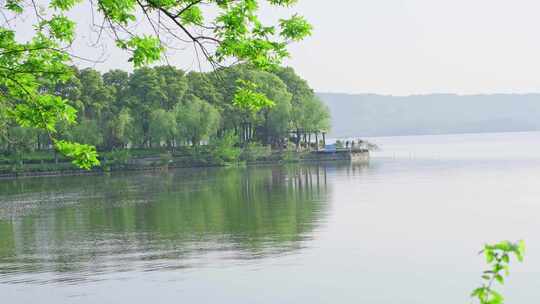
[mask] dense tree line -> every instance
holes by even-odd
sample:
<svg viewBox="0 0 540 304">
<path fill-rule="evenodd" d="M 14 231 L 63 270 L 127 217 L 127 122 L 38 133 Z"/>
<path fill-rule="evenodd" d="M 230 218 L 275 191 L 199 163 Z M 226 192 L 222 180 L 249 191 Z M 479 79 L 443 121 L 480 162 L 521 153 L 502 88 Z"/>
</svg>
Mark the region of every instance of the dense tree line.
<svg viewBox="0 0 540 304">
<path fill-rule="evenodd" d="M 119 70 L 112 70 L 103 74 L 90 68 L 80 70 L 74 67 L 74 75 L 68 82 L 51 84 L 43 81 L 40 92 L 65 97 L 78 112 L 77 125 L 57 125 L 59 138 L 94 145 L 103 151 L 126 148 L 148 148 L 165 147 L 171 149 L 183 146 L 194 146 L 225 135 L 238 137 L 238 143 L 257 142 L 264 145 L 283 146 L 293 130 L 313 132 L 327 130 L 329 126 L 329 112 L 305 81 L 290 68 L 282 68 L 272 73 L 251 69 L 246 66 L 240 65 L 205 73 L 184 71 L 170 66 L 144 67 L 130 73 Z M 42 130 L 21 126 L 5 117 L 3 123 L 8 130 L 0 140 L 0 149 L 5 153 L 20 151 L 46 150 L 52 148 L 49 138 Z M 274 104 L 270 107 L 254 110 L 236 105 L 234 101 L 240 82 L 249 82 L 257 92 L 267 97 Z"/>
<path fill-rule="evenodd" d="M 95 147 L 64 139 L 57 128 L 60 123 L 72 125 L 77 122 L 76 111 L 66 99 L 41 89 L 41 82 L 46 81 L 55 86 L 70 79 L 73 75 L 69 65 L 77 55 L 70 51 L 76 36 L 77 22 L 69 16 L 77 9 L 87 11 L 92 17 L 91 28 L 99 33 L 94 45 L 98 45 L 105 36 L 111 37 L 118 48 L 124 50 L 135 68 L 146 66 L 165 58 L 165 50 L 182 48 L 183 44 L 193 47 L 198 60 L 200 55 L 214 68 L 232 63 L 246 63 L 257 69 L 267 71 L 280 66 L 283 59 L 289 57 L 288 44 L 300 41 L 311 34 L 313 28 L 301 15 L 293 14 L 269 24 L 259 19 L 259 7 L 290 9 L 298 0 L 261 1 L 255 0 L 214 0 L 210 1 L 186 0 L 149 1 L 143 0 L 101 0 L 93 1 L 71 0 L 33 1 L 19 0 L 8 0 L 1 3 L 0 46 L 0 117 L 12 117 L 19 126 L 41 129 L 52 143 L 56 151 L 70 158 L 75 165 L 81 168 L 89 169 L 100 164 Z M 237 99 L 241 104 L 255 108 L 268 104 L 265 96 L 252 90 L 250 85 L 240 90 Z M 7 125 L 5 120 L 0 119 L 0 136 L 6 138 Z M 22 23 L 31 25 L 32 31 L 16 30 Z M 149 122 L 145 121 L 144 132 L 148 134 Z"/>
</svg>

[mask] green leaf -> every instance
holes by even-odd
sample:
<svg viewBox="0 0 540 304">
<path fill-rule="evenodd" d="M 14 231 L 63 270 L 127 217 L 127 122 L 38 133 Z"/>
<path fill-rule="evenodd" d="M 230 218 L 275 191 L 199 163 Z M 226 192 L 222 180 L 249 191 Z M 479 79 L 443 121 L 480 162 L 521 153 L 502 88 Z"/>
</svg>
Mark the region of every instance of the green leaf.
<svg viewBox="0 0 540 304">
<path fill-rule="evenodd" d="M 67 104 L 67 101 L 57 96 L 54 96 L 45 94 L 29 98 L 25 103 L 18 104 L 12 112 L 18 124 L 25 127 L 31 127 L 40 128 L 52 133 L 56 133 L 56 124 L 61 121 L 64 121 L 71 124 L 75 122 L 76 115 L 76 111 L 74 108 Z"/>
<path fill-rule="evenodd" d="M 502 268 L 504 269 L 505 276 L 509 276 L 510 271 L 509 273 L 509 267 L 510 266 L 506 265 Z"/>
<path fill-rule="evenodd" d="M 313 29 L 312 25 L 307 22 L 304 18 L 298 15 L 294 15 L 289 19 L 281 19 L 280 22 L 281 31 L 280 35 L 285 38 L 291 40 L 295 41 L 299 41 L 311 35 Z"/>
<path fill-rule="evenodd" d="M 483 296 L 485 292 L 485 288 L 483 287 L 478 287 L 480 288 L 477 288 L 471 293 L 471 297 L 483 297 Z"/>
<path fill-rule="evenodd" d="M 5 8 L 9 10 L 18 14 L 24 13 L 23 12 L 22 0 L 7 0 L 5 4 Z"/>
<path fill-rule="evenodd" d="M 487 248 L 486 248 L 484 252 L 487 263 L 492 263 L 494 260 L 494 255 L 491 249 Z"/>
<path fill-rule="evenodd" d="M 136 0 L 99 0 L 99 9 L 106 14 L 111 21 L 116 22 L 125 26 L 131 21 L 137 20 L 134 14 L 136 8 L 138 4 Z"/>
<path fill-rule="evenodd" d="M 68 10 L 74 7 L 76 4 L 81 2 L 81 0 L 51 0 L 50 5 L 50 7 L 64 11 Z"/>
<path fill-rule="evenodd" d="M 97 157 L 97 153 L 95 147 L 87 145 L 65 141 L 56 141 L 55 144 L 56 149 L 61 153 L 72 159 L 72 163 L 80 168 L 88 170 L 95 166 L 98 166 L 100 163 Z"/>
<path fill-rule="evenodd" d="M 502 304 L 504 301 L 504 297 L 496 291 L 490 290 L 490 297 L 491 295 L 490 303 L 493 304 Z"/>
<path fill-rule="evenodd" d="M 201 9 L 197 6 L 192 6 L 186 10 L 182 13 L 180 17 L 183 24 L 186 25 L 200 25 L 204 22 L 204 18 Z"/>
<path fill-rule="evenodd" d="M 501 242 L 492 246 L 495 249 L 497 249 L 505 252 L 512 251 L 513 247 L 513 245 L 511 242 L 507 241 L 502 241 L 504 242 Z"/>
<path fill-rule="evenodd" d="M 53 37 L 61 41 L 69 42 L 73 41 L 75 30 L 75 24 L 73 21 L 62 15 L 56 15 L 50 20 L 46 23 L 49 26 L 51 34 Z"/>
<path fill-rule="evenodd" d="M 128 60 L 134 63 L 135 66 L 138 67 L 154 62 L 160 59 L 163 48 L 160 41 L 157 37 L 147 36 L 136 36 L 127 41 L 116 42 L 121 46 L 132 49 L 132 57 Z"/>
<path fill-rule="evenodd" d="M 522 240 L 521 239 L 518 243 L 518 249 L 517 254 L 518 252 L 518 258 L 521 263 L 523 260 L 523 256 L 525 253 L 526 248 L 525 247 L 525 242 Z"/>
<path fill-rule="evenodd" d="M 252 82 L 243 80 L 239 80 L 237 84 L 238 86 L 237 90 L 234 96 L 233 103 L 234 106 L 251 111 L 252 112 L 257 112 L 264 108 L 271 107 L 275 106 L 275 102 L 266 97 L 263 93 L 259 93 L 255 91 L 257 88 L 256 84 Z"/>
</svg>

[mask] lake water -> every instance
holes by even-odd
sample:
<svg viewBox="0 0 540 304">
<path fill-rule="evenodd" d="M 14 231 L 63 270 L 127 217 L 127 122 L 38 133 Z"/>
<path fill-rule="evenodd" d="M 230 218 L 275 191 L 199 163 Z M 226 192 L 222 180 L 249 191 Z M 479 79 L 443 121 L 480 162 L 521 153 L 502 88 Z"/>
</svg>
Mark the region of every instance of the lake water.
<svg viewBox="0 0 540 304">
<path fill-rule="evenodd" d="M 484 242 L 525 239 L 528 246 L 525 264 L 512 264 L 512 274 L 504 290 L 508 303 L 540 303 L 540 133 L 511 133 L 383 138 L 370 139 L 384 150 L 375 153 L 369 166 L 341 164 L 254 167 L 250 168 L 180 170 L 156 173 L 114 174 L 107 176 L 91 176 L 0 180 L 0 303 L 131 303 L 281 303 L 412 303 L 470 303 L 468 295 L 480 282 L 479 277 L 484 265 L 478 252 Z"/>
</svg>

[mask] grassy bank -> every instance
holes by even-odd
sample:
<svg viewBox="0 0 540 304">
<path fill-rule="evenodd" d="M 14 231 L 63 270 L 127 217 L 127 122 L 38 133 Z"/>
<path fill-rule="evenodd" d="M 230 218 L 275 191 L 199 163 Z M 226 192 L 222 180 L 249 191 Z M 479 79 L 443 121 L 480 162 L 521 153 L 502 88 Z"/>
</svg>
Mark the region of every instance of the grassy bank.
<svg viewBox="0 0 540 304">
<path fill-rule="evenodd" d="M 40 151 L 6 155 L 0 155 L 0 178 L 9 178 L 27 176 L 45 176 L 64 175 L 97 174 L 105 172 L 121 171 L 158 170 L 172 168 L 238 166 L 253 164 L 276 163 L 290 163 L 306 161 L 310 159 L 310 152 L 297 152 L 293 150 L 272 150 L 268 147 L 257 145 L 251 145 L 244 148 L 212 148 L 205 146 L 194 148 L 185 148 L 172 150 L 162 149 L 126 149 L 100 153 L 100 159 L 101 165 L 90 171 L 81 170 L 71 163 L 70 160 L 52 151 Z"/>
</svg>

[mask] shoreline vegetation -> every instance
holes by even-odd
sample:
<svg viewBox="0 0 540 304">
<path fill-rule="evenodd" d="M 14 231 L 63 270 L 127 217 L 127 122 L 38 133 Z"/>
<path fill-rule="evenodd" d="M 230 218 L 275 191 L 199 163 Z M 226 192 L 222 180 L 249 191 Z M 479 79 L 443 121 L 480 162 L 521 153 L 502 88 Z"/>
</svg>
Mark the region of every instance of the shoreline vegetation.
<svg viewBox="0 0 540 304">
<path fill-rule="evenodd" d="M 73 76 L 69 81 L 59 84 L 42 83 L 42 90 L 63 96 L 77 111 L 77 125 L 70 125 L 58 122 L 56 126 L 58 140 L 66 140 L 96 147 L 101 163 L 91 173 L 167 166 L 172 167 L 203 167 L 247 163 L 265 163 L 294 162 L 310 158 L 306 151 L 315 151 L 325 146 L 325 136 L 330 128 L 330 114 L 328 109 L 318 98 L 305 80 L 298 76 L 292 68 L 280 68 L 270 72 L 257 70 L 244 64 L 204 73 L 185 71 L 169 66 L 144 67 L 129 73 L 118 69 L 103 73 L 90 68 L 80 70 L 73 66 Z M 73 172 L 79 174 L 78 167 L 58 151 L 46 132 L 37 128 L 18 125 L 16 121 L 8 119 L 3 122 L 6 128 L 0 137 L 0 176 L 16 176 Z M 252 90 L 267 97 L 271 105 L 259 108 L 245 107 L 237 98 L 238 83 L 248 81 Z M 248 95 L 255 99 L 258 95 Z"/>
<path fill-rule="evenodd" d="M 51 152 L 42 151 L 27 154 L 18 159 L 4 157 L 0 157 L 0 179 L 10 179 L 22 177 L 81 175 L 93 175 L 114 172 L 143 171 L 157 171 L 180 168 L 194 168 L 217 167 L 304 163 L 315 162 L 340 161 L 347 162 L 350 151 L 341 150 L 346 153 L 323 154 L 308 150 L 303 151 L 289 150 L 273 150 L 269 147 L 257 145 L 251 145 L 243 149 L 236 148 L 217 151 L 215 147 L 205 146 L 195 150 L 189 148 L 173 151 L 158 149 L 134 150 L 121 150 L 103 153 L 101 155 L 101 165 L 91 170 L 83 170 L 71 163 L 69 159 Z M 363 150 L 359 152 L 368 152 Z"/>
</svg>

